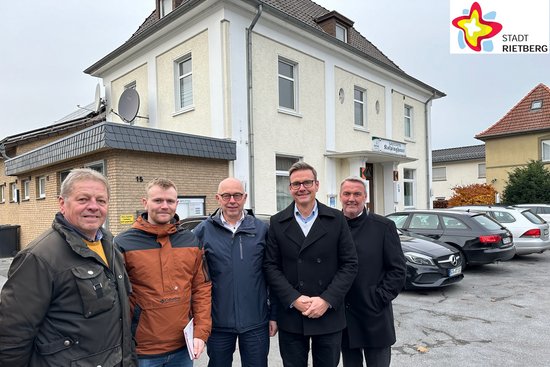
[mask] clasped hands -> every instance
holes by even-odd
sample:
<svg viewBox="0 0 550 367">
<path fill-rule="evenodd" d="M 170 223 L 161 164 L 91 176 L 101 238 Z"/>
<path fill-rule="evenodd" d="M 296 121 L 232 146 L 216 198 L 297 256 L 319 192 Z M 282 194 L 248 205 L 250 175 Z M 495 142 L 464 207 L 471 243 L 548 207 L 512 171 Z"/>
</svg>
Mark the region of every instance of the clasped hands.
<svg viewBox="0 0 550 367">
<path fill-rule="evenodd" d="M 326 312 L 329 307 L 328 303 L 320 297 L 310 297 L 302 295 L 296 299 L 293 304 L 293 307 L 302 313 L 303 316 L 310 318 L 318 318 L 322 316 Z"/>
</svg>

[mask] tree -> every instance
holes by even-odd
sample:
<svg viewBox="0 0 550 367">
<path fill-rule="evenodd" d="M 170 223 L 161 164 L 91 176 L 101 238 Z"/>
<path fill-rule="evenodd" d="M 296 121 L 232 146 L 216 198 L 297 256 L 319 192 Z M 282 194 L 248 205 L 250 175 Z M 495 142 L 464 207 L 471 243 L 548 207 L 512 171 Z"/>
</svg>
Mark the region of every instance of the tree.
<svg viewBox="0 0 550 367">
<path fill-rule="evenodd" d="M 550 172 L 545 167 L 542 161 L 535 161 L 531 160 L 525 167 L 518 167 L 508 174 L 508 182 L 506 187 L 504 188 L 502 201 L 506 204 L 511 205 L 525 203 L 550 203 Z"/>
<path fill-rule="evenodd" d="M 449 207 L 468 205 L 491 205 L 495 203 L 495 199 L 496 191 L 492 185 L 484 183 L 485 184 L 474 184 L 462 186 L 457 186 L 452 189 L 454 192 L 453 196 L 449 199 L 448 204 Z"/>
</svg>

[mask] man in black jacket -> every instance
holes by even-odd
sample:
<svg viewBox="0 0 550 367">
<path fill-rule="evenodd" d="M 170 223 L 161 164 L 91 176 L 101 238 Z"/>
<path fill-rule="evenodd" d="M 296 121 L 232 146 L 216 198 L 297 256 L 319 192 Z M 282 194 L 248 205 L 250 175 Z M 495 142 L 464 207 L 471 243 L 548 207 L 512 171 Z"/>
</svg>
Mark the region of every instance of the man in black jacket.
<svg viewBox="0 0 550 367">
<path fill-rule="evenodd" d="M 357 270 L 357 256 L 350 232 L 345 219 L 341 212 L 322 204 L 315 199 L 319 186 L 315 169 L 307 163 L 297 162 L 289 169 L 290 189 L 294 202 L 271 218 L 264 264 L 267 281 L 280 303 L 277 309 L 277 321 L 279 329 L 279 347 L 284 367 L 306 367 L 311 342 L 313 367 L 336 367 L 339 362 L 342 331 L 345 327 L 344 298 L 355 277 Z"/>
<path fill-rule="evenodd" d="M 60 211 L 56 216 L 51 227 L 16 255 L 10 267 L 7 281 L 2 289 L 0 307 L 0 366 L 18 367 L 29 366 L 135 366 L 136 362 L 130 326 L 128 295 L 130 287 L 121 254 L 114 248 L 111 234 L 102 227 L 107 215 L 109 200 L 109 188 L 106 178 L 96 171 L 87 168 L 72 170 L 62 183 L 59 197 Z"/>
<path fill-rule="evenodd" d="M 363 354 L 369 367 L 386 367 L 390 365 L 391 355 L 391 347 L 396 341 L 392 306 L 391 302 L 398 294 L 404 286 L 406 273 L 406 264 L 394 222 L 382 216 L 366 212 L 365 205 L 367 199 L 366 182 L 358 177 L 348 177 L 342 182 L 340 190 L 340 201 L 355 243 L 359 262 L 359 269 L 356 279 L 346 297 L 346 308 L 347 328 L 343 331 L 342 354 L 344 367 L 354 367 L 363 366 Z"/>
</svg>

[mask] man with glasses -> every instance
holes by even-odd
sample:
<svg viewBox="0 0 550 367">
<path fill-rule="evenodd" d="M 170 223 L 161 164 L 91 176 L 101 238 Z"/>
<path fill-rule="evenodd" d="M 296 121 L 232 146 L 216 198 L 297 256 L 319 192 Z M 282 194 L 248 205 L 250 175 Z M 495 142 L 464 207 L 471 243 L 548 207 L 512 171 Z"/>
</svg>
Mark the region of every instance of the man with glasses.
<svg viewBox="0 0 550 367">
<path fill-rule="evenodd" d="M 284 367 L 307 367 L 309 349 L 311 344 L 313 367 L 335 367 L 339 363 L 342 332 L 346 325 L 344 306 L 344 298 L 355 277 L 358 265 L 356 252 L 346 220 L 342 213 L 317 201 L 316 194 L 319 188 L 316 170 L 306 162 L 296 162 L 289 170 L 290 183 L 289 188 L 294 200 L 287 208 L 271 217 L 264 267 L 268 283 L 279 303 L 277 310 L 277 319 L 279 330 L 279 347 Z"/>
<path fill-rule="evenodd" d="M 220 183 L 216 197 L 220 208 L 194 229 L 195 234 L 203 244 L 212 281 L 212 333 L 207 344 L 207 351 L 209 358 L 208 367 L 231 367 L 238 339 L 242 366 L 251 367 L 268 367 L 269 337 L 276 335 L 277 327 L 268 299 L 268 291 L 262 268 L 267 234 L 267 224 L 254 217 L 252 211 L 243 209 L 247 198 L 243 184 L 236 178 L 227 178 Z"/>
</svg>

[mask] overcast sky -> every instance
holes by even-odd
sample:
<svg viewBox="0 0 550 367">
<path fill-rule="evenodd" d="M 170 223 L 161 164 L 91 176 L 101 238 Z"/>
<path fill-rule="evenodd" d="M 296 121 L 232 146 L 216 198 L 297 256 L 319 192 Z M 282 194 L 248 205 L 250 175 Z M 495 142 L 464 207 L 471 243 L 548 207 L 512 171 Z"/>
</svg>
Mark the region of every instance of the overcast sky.
<svg viewBox="0 0 550 367">
<path fill-rule="evenodd" d="M 522 98 L 540 82 L 550 86 L 550 55 L 498 55 L 459 55 L 449 53 L 449 0 L 317 0 L 316 2 L 329 10 L 336 10 L 355 22 L 354 27 L 408 74 L 445 93 L 446 97 L 434 101 L 432 107 L 432 145 L 433 149 L 482 144 L 473 137 L 500 119 Z M 155 0 L 43 0 L 29 4 L 23 1 L 1 1 L 0 44 L 3 52 L 0 58 L 0 138 L 46 126 L 94 100 L 95 88 L 99 80 L 83 73 L 85 69 L 126 41 L 155 7 Z"/>
</svg>

